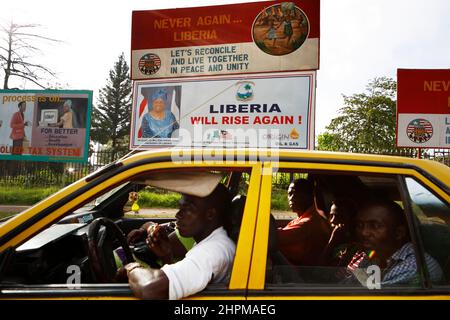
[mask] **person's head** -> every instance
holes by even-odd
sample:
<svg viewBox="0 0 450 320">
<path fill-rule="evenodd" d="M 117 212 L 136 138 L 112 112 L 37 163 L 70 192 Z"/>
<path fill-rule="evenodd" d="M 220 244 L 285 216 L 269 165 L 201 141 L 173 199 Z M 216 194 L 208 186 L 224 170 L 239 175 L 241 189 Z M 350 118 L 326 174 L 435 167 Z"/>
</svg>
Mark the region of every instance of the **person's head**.
<svg viewBox="0 0 450 320">
<path fill-rule="evenodd" d="M 72 101 L 70 100 L 66 100 L 63 105 L 63 109 L 64 113 L 69 112 L 71 108 L 72 104 Z"/>
<path fill-rule="evenodd" d="M 339 225 L 346 225 L 347 227 L 351 227 L 348 224 L 355 218 L 356 214 L 356 207 L 354 202 L 349 199 L 340 198 L 333 200 L 332 205 L 330 209 L 330 213 L 329 220 L 332 227 Z"/>
<path fill-rule="evenodd" d="M 193 237 L 197 242 L 207 237 L 215 229 L 226 224 L 227 214 L 229 214 L 229 210 L 231 203 L 230 195 L 226 187 L 222 184 L 218 184 L 217 186 L 211 194 L 203 198 L 190 195 L 182 195 L 180 202 L 180 209 L 176 215 L 177 222 L 177 226 L 181 235 L 185 237 Z"/>
<path fill-rule="evenodd" d="M 375 250 L 375 252 L 382 253 L 389 255 L 400 248 L 408 239 L 407 225 L 405 215 L 402 208 L 395 202 L 387 200 L 375 200 L 364 203 L 358 211 L 355 228 L 356 237 L 365 250 Z"/>
<path fill-rule="evenodd" d="M 19 111 L 23 113 L 24 111 L 25 113 L 26 107 L 26 102 L 24 101 L 22 101 L 18 103 L 18 107 Z"/>
<path fill-rule="evenodd" d="M 291 210 L 297 213 L 302 213 L 313 205 L 314 201 L 314 187 L 313 182 L 305 179 L 297 179 L 290 184 L 288 190 L 288 199 Z"/>
<path fill-rule="evenodd" d="M 168 98 L 167 90 L 163 88 L 159 89 L 153 93 L 151 99 L 152 101 L 151 108 L 153 111 L 160 112 L 164 111 L 165 105 Z"/>
</svg>

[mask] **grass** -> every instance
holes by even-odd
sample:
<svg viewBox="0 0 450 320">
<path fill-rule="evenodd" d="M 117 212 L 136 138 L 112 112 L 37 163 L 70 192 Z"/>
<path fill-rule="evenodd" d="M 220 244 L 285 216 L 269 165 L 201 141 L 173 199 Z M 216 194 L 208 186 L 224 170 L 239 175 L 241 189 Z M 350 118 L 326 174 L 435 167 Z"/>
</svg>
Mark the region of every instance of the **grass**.
<svg viewBox="0 0 450 320">
<path fill-rule="evenodd" d="M 0 219 L 1 219 L 11 216 L 15 214 L 14 212 L 0 212 Z"/>
<path fill-rule="evenodd" d="M 177 193 L 167 192 L 169 193 L 157 193 L 145 190 L 139 193 L 140 198 L 138 202 L 141 208 L 147 208 L 156 207 L 163 208 L 178 208 L 179 206 L 180 195 Z M 274 188 L 272 191 L 272 209 L 275 210 L 286 211 L 290 211 L 290 210 L 287 198 L 287 194 L 286 190 L 282 189 L 278 189 Z"/>
<path fill-rule="evenodd" d="M 0 189 L 0 205 L 32 205 L 36 203 L 54 193 L 60 189 L 54 187 L 40 188 L 34 188 L 12 187 L 6 187 L 2 186 Z"/>
<path fill-rule="evenodd" d="M 29 188 L 25 189 L 20 187 L 0 187 L 0 205 L 32 205 L 52 194 L 59 190 L 57 188 Z M 138 202 L 141 208 L 178 208 L 181 195 L 173 192 L 168 192 L 162 193 L 151 190 L 144 190 L 138 193 L 140 197 Z M 287 198 L 286 190 L 274 188 L 272 191 L 272 210 L 290 211 Z"/>
<path fill-rule="evenodd" d="M 179 208 L 179 201 L 181 197 L 180 194 L 171 192 L 165 193 L 157 193 L 149 191 L 139 191 L 139 197 L 138 204 L 143 208 L 159 207 L 162 208 Z"/>
</svg>

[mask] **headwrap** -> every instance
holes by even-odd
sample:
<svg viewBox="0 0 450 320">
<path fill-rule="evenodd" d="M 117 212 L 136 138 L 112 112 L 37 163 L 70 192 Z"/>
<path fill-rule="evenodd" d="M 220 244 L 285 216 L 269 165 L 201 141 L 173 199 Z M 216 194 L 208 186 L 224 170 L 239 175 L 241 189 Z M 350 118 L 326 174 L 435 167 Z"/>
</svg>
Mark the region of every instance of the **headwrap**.
<svg viewBox="0 0 450 320">
<path fill-rule="evenodd" d="M 160 89 L 159 89 L 154 92 L 151 98 L 152 102 L 157 99 L 161 99 L 165 102 L 167 101 L 168 95 L 167 90 L 164 88 Z"/>
<path fill-rule="evenodd" d="M 69 108 L 70 109 L 72 105 L 72 101 L 71 100 L 67 100 L 65 101 L 63 106 L 68 106 Z"/>
</svg>

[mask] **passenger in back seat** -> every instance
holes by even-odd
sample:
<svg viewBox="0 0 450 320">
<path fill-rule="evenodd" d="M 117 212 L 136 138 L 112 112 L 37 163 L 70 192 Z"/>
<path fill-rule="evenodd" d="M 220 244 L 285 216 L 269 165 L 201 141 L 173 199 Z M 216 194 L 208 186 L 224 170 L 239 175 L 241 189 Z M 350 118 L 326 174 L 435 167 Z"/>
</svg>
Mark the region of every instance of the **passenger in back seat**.
<svg viewBox="0 0 450 320">
<path fill-rule="evenodd" d="M 360 249 L 353 257 L 347 267 L 347 277 L 345 282 L 358 279 L 359 282 L 364 285 L 368 282 L 362 277 L 368 278 L 369 275 L 360 271 L 372 265 L 378 266 L 381 271 L 380 286 L 399 284 L 419 285 L 420 278 L 416 261 L 416 256 L 413 244 L 410 242 L 406 218 L 402 208 L 395 202 L 388 200 L 374 200 L 366 203 L 359 209 L 356 220 L 356 236 Z M 431 281 L 435 283 L 442 279 L 442 270 L 437 261 L 425 252 L 425 261 Z"/>
<path fill-rule="evenodd" d="M 332 201 L 329 220 L 332 230 L 328 243 L 323 253 L 323 264 L 331 266 L 337 266 L 341 261 L 343 254 L 354 240 L 354 227 L 353 222 L 356 217 L 357 210 L 356 205 L 351 199 L 343 198 L 339 198 Z"/>
<path fill-rule="evenodd" d="M 291 183 L 288 189 L 288 198 L 290 207 L 299 217 L 289 222 L 286 226 L 277 229 L 277 234 L 279 249 L 292 265 L 303 266 L 311 266 L 318 265 L 323 251 L 330 237 L 330 229 L 329 222 L 321 216 L 317 211 L 314 204 L 314 187 L 311 181 L 304 179 L 298 179 Z"/>
</svg>

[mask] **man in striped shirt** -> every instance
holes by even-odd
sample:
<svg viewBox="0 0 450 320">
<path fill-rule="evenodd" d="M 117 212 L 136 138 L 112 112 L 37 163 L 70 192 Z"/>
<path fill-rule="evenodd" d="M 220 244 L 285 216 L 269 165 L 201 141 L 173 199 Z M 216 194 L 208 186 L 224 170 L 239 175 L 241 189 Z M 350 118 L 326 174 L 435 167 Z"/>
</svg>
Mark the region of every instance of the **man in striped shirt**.
<svg viewBox="0 0 450 320">
<path fill-rule="evenodd" d="M 381 271 L 380 287 L 403 284 L 418 285 L 420 280 L 416 260 L 416 256 L 413 244 L 409 241 L 409 235 L 405 215 L 402 208 L 396 203 L 392 201 L 382 200 L 376 200 L 367 203 L 359 210 L 356 221 L 356 235 L 361 250 L 356 253 L 347 267 L 347 277 L 345 282 L 349 282 L 356 277 L 363 286 L 369 275 L 362 271 L 372 265 L 378 266 Z M 425 263 L 429 274 L 430 280 L 434 283 L 439 282 L 442 277 L 442 269 L 434 258 L 425 253 Z"/>
</svg>

